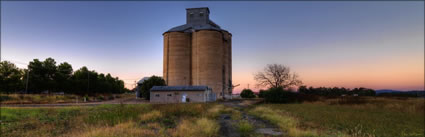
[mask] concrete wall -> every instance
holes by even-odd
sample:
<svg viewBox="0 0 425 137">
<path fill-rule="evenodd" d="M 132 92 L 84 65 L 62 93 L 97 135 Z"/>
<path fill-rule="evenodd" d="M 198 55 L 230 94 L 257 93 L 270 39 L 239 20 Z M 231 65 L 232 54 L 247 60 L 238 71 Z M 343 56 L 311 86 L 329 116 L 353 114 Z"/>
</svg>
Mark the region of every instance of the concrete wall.
<svg viewBox="0 0 425 137">
<path fill-rule="evenodd" d="M 186 98 L 189 98 L 190 102 L 186 102 L 186 103 L 197 102 L 206 102 L 207 96 L 207 92 L 205 91 L 155 91 L 150 93 L 150 102 L 157 103 L 182 103 L 182 98 L 183 94 L 186 94 Z M 159 96 L 159 97 L 157 96 L 158 94 Z M 172 96 L 169 96 L 170 95 Z"/>
<path fill-rule="evenodd" d="M 191 52 L 190 48 L 191 38 L 190 34 L 188 34 L 181 32 L 171 32 L 164 34 L 164 78 L 167 85 L 172 86 L 177 86 L 190 85 L 191 79 L 190 80 L 191 70 L 190 66 L 191 60 Z"/>
<path fill-rule="evenodd" d="M 218 98 L 222 98 L 222 93 L 227 94 L 231 94 L 232 91 L 231 86 L 232 75 L 231 40 L 231 34 L 225 31 L 205 30 L 201 30 L 190 33 L 176 32 L 170 32 L 164 33 L 164 67 L 163 76 L 168 86 L 200 85 L 204 85 L 212 88 L 212 92 L 216 94 Z"/>
</svg>

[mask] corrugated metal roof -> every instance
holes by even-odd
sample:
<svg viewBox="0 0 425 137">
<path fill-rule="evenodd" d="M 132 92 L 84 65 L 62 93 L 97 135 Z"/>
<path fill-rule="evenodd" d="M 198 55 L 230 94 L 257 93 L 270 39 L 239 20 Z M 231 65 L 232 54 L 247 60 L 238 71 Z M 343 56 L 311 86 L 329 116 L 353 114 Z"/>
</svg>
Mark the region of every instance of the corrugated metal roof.
<svg viewBox="0 0 425 137">
<path fill-rule="evenodd" d="M 149 90 L 152 91 L 203 91 L 208 90 L 208 86 L 154 86 Z"/>
</svg>

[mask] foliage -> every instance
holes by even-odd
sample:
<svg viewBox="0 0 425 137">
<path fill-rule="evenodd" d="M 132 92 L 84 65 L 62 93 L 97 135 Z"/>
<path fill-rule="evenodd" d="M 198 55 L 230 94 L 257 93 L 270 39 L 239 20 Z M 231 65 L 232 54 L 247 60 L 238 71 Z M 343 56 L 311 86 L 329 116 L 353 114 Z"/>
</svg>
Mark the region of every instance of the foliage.
<svg viewBox="0 0 425 137">
<path fill-rule="evenodd" d="M 260 90 L 258 96 L 260 98 L 264 98 L 266 93 L 266 91 L 264 90 Z"/>
<path fill-rule="evenodd" d="M 264 98 L 266 102 L 273 103 L 288 103 L 299 102 L 302 100 L 299 100 L 299 95 L 298 93 L 283 89 L 282 87 L 277 87 L 279 88 L 271 88 L 264 92 Z"/>
<path fill-rule="evenodd" d="M 254 93 L 251 89 L 243 89 L 241 93 L 240 94 L 241 97 L 244 98 L 255 98 L 256 97 Z"/>
<path fill-rule="evenodd" d="M 156 76 L 153 76 L 143 82 L 142 85 L 139 90 L 141 93 L 142 97 L 146 98 L 148 101 L 150 98 L 150 89 L 154 86 L 165 86 L 166 84 L 165 85 L 165 80 L 160 77 Z"/>
<path fill-rule="evenodd" d="M 299 76 L 295 73 L 291 73 L 290 68 L 286 66 L 278 64 L 268 64 L 264 69 L 264 71 L 256 73 L 253 78 L 257 81 L 257 86 L 261 87 L 276 88 L 280 87 L 287 88 L 291 87 L 292 86 L 297 86 L 302 84 L 302 80 L 299 80 Z"/>
<path fill-rule="evenodd" d="M 246 120 L 242 120 L 238 122 L 236 126 L 237 126 L 237 130 L 238 130 L 242 137 L 246 137 L 253 133 L 254 131 L 254 126 L 249 123 L 250 122 Z"/>
<path fill-rule="evenodd" d="M 86 95 L 86 94 L 91 95 L 101 93 L 123 93 L 129 90 L 124 87 L 124 82 L 117 77 L 113 77 L 109 74 L 99 74 L 93 70 L 91 72 L 87 67 L 83 67 L 74 72 L 71 64 L 64 62 L 56 66 L 56 61 L 52 58 L 48 58 L 43 61 L 36 59 L 29 62 L 28 68 L 24 71 L 18 68 L 12 63 L 5 61 L 1 62 L 0 67 L 0 82 L 2 83 L 0 86 L 0 92 L 2 91 L 8 93 L 12 91 L 15 92 L 24 91 L 24 84 L 28 83 L 28 93 L 40 93 L 45 91 L 50 92 L 61 92 L 73 94 Z"/>
<path fill-rule="evenodd" d="M 16 91 L 22 89 L 23 87 L 21 80 L 23 72 L 12 63 L 7 61 L 3 61 L 1 62 L 0 63 L 0 92 L 3 92 L 8 93 L 12 91 Z"/>
<path fill-rule="evenodd" d="M 340 88 L 336 87 L 332 88 L 321 87 L 317 88 L 311 87 L 307 88 L 306 86 L 300 86 L 298 90 L 299 92 L 304 94 L 311 95 L 330 96 L 337 96 L 348 95 L 352 95 L 356 94 L 359 96 L 375 96 L 376 92 L 372 89 L 364 88 L 363 87 L 351 89 L 343 88 L 345 87 Z"/>
</svg>

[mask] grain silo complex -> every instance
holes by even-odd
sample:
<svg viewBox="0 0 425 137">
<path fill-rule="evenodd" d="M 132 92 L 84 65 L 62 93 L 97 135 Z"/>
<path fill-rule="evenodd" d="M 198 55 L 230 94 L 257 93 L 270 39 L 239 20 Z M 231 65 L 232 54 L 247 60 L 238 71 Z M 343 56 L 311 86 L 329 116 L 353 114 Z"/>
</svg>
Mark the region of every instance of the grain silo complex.
<svg viewBox="0 0 425 137">
<path fill-rule="evenodd" d="M 209 19 L 210 12 L 208 8 L 188 8 L 186 11 L 186 24 L 172 28 L 163 34 L 164 42 L 163 76 L 167 86 L 208 86 L 218 99 L 232 94 L 232 69 L 231 42 L 232 35 Z"/>
</svg>

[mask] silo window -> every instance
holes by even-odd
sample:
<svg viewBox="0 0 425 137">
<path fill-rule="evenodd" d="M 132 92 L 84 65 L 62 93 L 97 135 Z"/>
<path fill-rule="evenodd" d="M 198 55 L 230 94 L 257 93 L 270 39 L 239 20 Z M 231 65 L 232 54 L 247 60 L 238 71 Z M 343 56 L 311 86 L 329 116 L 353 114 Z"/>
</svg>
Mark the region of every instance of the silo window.
<svg viewBox="0 0 425 137">
<path fill-rule="evenodd" d="M 195 16 L 194 15 L 191 11 L 190 16 L 191 17 Z"/>
<path fill-rule="evenodd" d="M 160 97 L 160 94 L 155 94 L 156 97 Z"/>
<path fill-rule="evenodd" d="M 203 12 L 200 12 L 200 13 L 201 18 L 204 14 Z"/>
<path fill-rule="evenodd" d="M 167 94 L 167 96 L 172 96 L 172 94 Z"/>
</svg>

